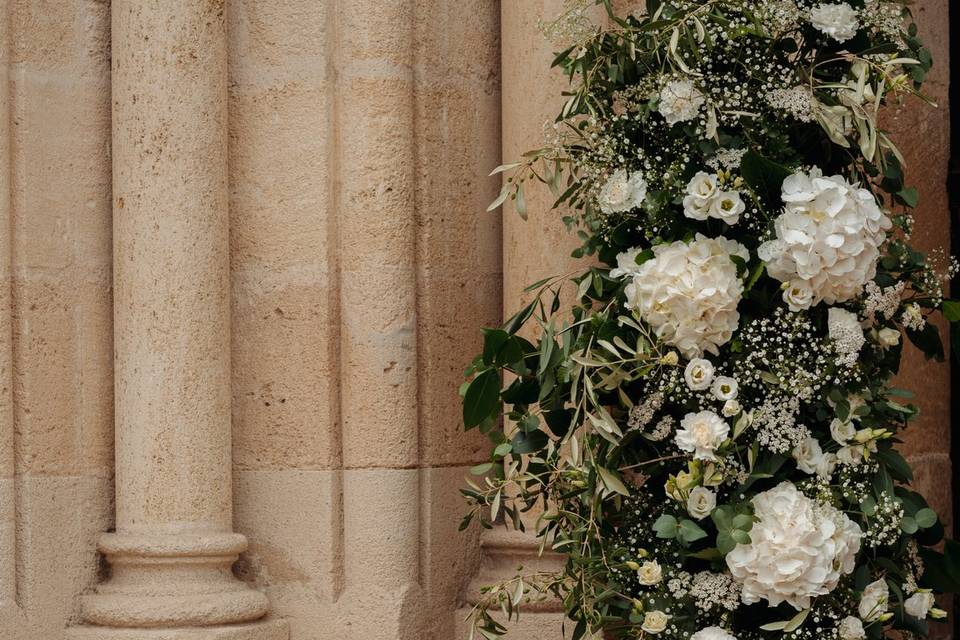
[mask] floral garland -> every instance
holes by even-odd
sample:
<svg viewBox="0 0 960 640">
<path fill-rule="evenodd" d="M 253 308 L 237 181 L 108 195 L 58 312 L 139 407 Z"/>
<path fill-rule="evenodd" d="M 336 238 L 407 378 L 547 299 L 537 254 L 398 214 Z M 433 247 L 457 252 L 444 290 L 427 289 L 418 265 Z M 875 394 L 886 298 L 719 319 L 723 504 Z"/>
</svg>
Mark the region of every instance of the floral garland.
<svg viewBox="0 0 960 640">
<path fill-rule="evenodd" d="M 932 62 L 904 2 L 883 0 L 648 0 L 645 14 L 619 17 L 606 0 L 567 0 L 561 20 L 542 26 L 548 35 L 569 40 L 555 62 L 572 80 L 565 105 L 542 148 L 494 171 L 508 176 L 492 210 L 511 200 L 525 216 L 525 186 L 533 179 L 547 184 L 584 242 L 574 256 L 594 255 L 603 266 L 533 284 L 534 300 L 501 328 L 485 330 L 484 349 L 468 369 L 463 387 L 465 427 L 481 429 L 494 442 L 490 462 L 478 466 L 464 494 L 472 506 L 462 525 L 534 527 L 544 546 L 568 557 L 561 574 L 522 575 L 486 590 L 472 617 L 474 637 L 497 638 L 507 632 L 498 610 L 513 618 L 526 600 L 550 594 L 566 607 L 574 640 L 602 632 L 609 638 L 684 640 L 839 639 L 927 636 L 929 620 L 945 617 L 933 594 L 960 590 L 960 545 L 947 540 L 944 554 L 931 548 L 943 540 L 943 525 L 921 496 L 908 488 L 912 471 L 896 448 L 899 435 L 918 410 L 892 385 L 907 340 L 935 360 L 945 358 L 933 312 L 960 321 L 960 303 L 944 298 L 945 283 L 957 272 L 956 262 L 912 249 L 909 242 L 918 192 L 904 184 L 903 157 L 877 121 L 882 106 L 919 93 Z M 610 26 L 599 30 L 586 18 L 593 3 L 606 8 Z M 541 337 L 532 342 L 517 333 L 526 326 Z"/>
</svg>

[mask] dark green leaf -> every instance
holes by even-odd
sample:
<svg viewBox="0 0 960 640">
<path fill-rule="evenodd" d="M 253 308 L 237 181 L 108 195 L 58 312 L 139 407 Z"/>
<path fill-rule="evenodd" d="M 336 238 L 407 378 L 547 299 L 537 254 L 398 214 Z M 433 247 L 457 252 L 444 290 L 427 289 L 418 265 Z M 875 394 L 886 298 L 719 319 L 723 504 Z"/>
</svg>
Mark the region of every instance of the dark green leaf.
<svg viewBox="0 0 960 640">
<path fill-rule="evenodd" d="M 498 408 L 501 385 L 500 374 L 494 370 L 487 370 L 475 377 L 466 391 L 463 407 L 464 426 L 468 429 L 478 425 Z"/>
</svg>

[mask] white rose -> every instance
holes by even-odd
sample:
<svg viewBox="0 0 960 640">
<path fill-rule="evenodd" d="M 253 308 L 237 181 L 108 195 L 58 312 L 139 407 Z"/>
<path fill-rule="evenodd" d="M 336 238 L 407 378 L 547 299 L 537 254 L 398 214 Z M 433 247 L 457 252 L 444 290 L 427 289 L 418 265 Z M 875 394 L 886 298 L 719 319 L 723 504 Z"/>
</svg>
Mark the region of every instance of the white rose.
<svg viewBox="0 0 960 640">
<path fill-rule="evenodd" d="M 732 254 L 749 261 L 750 254 L 745 247 L 724 237 L 709 238 L 698 233 L 693 241 L 657 245 L 653 249 L 654 257 L 645 262 L 625 290 L 627 308 L 637 311 L 642 319 L 648 323 L 661 341 L 676 348 L 688 359 L 701 357 L 704 352 L 719 353 L 719 347 L 729 342 L 738 326 L 740 316 L 737 308 L 743 293 L 743 283 L 732 260 Z"/>
<path fill-rule="evenodd" d="M 703 95 L 690 80 L 674 80 L 666 84 L 660 92 L 659 107 L 659 112 L 671 126 L 677 123 L 692 120 L 698 116 L 700 109 L 705 103 L 705 99 Z"/>
<path fill-rule="evenodd" d="M 668 624 L 670 617 L 663 612 L 654 610 L 646 613 L 642 622 L 641 629 L 646 632 L 652 634 L 658 634 L 664 631 Z"/>
<path fill-rule="evenodd" d="M 889 598 L 889 592 L 888 587 L 884 579 L 879 579 L 865 587 L 859 604 L 858 611 L 860 618 L 869 623 L 877 620 L 887 611 Z"/>
<path fill-rule="evenodd" d="M 703 487 L 695 487 L 690 493 L 687 502 L 687 510 L 690 516 L 697 520 L 701 520 L 710 515 L 716 506 L 717 501 L 714 492 Z"/>
<path fill-rule="evenodd" d="M 795 298 L 794 308 L 801 308 L 806 296 L 797 282 L 804 282 L 811 291 L 811 306 L 824 301 L 831 305 L 848 301 L 860 295 L 865 284 L 875 277 L 881 247 L 893 222 L 882 212 L 871 191 L 850 183 L 843 176 L 824 177 L 818 168 L 806 173 L 795 173 L 783 182 L 781 197 L 786 206 L 784 212 L 774 220 L 775 239 L 762 244 L 757 253 L 765 263 L 770 276 L 797 289 L 797 293 L 785 294 L 785 299 Z"/>
<path fill-rule="evenodd" d="M 905 601 L 904 605 L 904 609 L 907 614 L 911 616 L 922 620 L 926 618 L 928 614 L 935 604 L 935 598 L 932 592 L 926 591 L 918 591 Z"/>
<path fill-rule="evenodd" d="M 864 640 L 867 636 L 861 620 L 852 616 L 848 616 L 842 620 L 838 628 L 838 633 L 840 640 Z"/>
<path fill-rule="evenodd" d="M 787 304 L 790 311 L 797 312 L 808 309 L 813 305 L 814 297 L 814 293 L 808 282 L 801 280 L 792 280 L 783 291 L 783 299 Z"/>
<path fill-rule="evenodd" d="M 687 194 L 683 199 L 684 215 L 689 218 L 697 220 L 706 220 L 709 216 L 712 203 L 719 191 L 717 175 L 700 172 L 692 178 L 687 187 Z"/>
<path fill-rule="evenodd" d="M 714 375 L 714 367 L 711 362 L 705 359 L 695 358 L 688 363 L 684 372 L 684 378 L 689 389 L 693 391 L 702 391 L 709 387 Z"/>
<path fill-rule="evenodd" d="M 798 469 L 808 474 L 816 474 L 824 456 L 822 449 L 817 439 L 812 437 L 807 437 L 802 443 L 793 449 L 792 454 L 796 461 Z"/>
<path fill-rule="evenodd" d="M 711 390 L 715 398 L 722 401 L 728 401 L 737 399 L 739 389 L 737 381 L 731 377 L 723 376 L 719 376 L 714 381 Z"/>
<path fill-rule="evenodd" d="M 742 408 L 739 402 L 735 399 L 731 399 L 726 401 L 723 406 L 722 411 L 722 415 L 726 417 L 731 417 L 735 416 L 741 412 Z"/>
<path fill-rule="evenodd" d="M 659 564 L 655 561 L 647 561 L 642 564 L 638 571 L 638 580 L 642 585 L 649 586 L 653 586 L 659 584 L 662 580 L 662 570 Z"/>
<path fill-rule="evenodd" d="M 628 173 L 624 168 L 615 172 L 607 181 L 601 189 L 598 201 L 602 212 L 606 214 L 621 213 L 640 207 L 646 196 L 647 184 L 641 172 Z"/>
<path fill-rule="evenodd" d="M 617 259 L 617 267 L 611 270 L 610 277 L 616 279 L 635 275 L 640 272 L 641 265 L 637 264 L 637 258 L 644 250 L 640 248 L 632 248 L 625 252 L 618 254 Z"/>
<path fill-rule="evenodd" d="M 862 537 L 861 529 L 844 514 L 830 505 L 817 502 L 806 497 L 791 482 L 783 482 L 775 488 L 759 494 L 752 499 L 756 521 L 750 533 L 751 544 L 739 544 L 725 557 L 732 576 L 742 585 L 741 600 L 747 605 L 765 599 L 771 607 L 786 602 L 798 610 L 808 608 L 812 598 L 830 593 L 837 585 L 841 576 L 853 572 Z"/>
<path fill-rule="evenodd" d="M 695 459 L 714 461 L 718 459 L 714 453 L 727 437 L 729 433 L 729 426 L 722 418 L 712 411 L 702 411 L 698 413 L 688 413 L 680 423 L 680 428 L 675 436 L 675 442 L 682 451 L 693 453 Z"/>
<path fill-rule="evenodd" d="M 831 4 L 824 3 L 812 8 L 810 12 L 811 23 L 816 29 L 840 42 L 844 42 L 854 37 L 859 29 L 859 24 L 856 10 L 847 3 Z"/>
<path fill-rule="evenodd" d="M 830 425 L 831 436 L 837 444 L 845 445 L 852 439 L 853 439 L 856 433 L 856 427 L 849 421 L 842 421 L 839 419 L 833 419 Z"/>
<path fill-rule="evenodd" d="M 901 341 L 901 334 L 899 329 L 891 328 L 883 328 L 878 333 L 878 341 L 881 346 L 885 348 L 896 346 Z"/>
<path fill-rule="evenodd" d="M 690 640 L 737 640 L 737 638 L 725 630 L 719 627 L 709 627 L 697 632 L 690 636 Z"/>
<path fill-rule="evenodd" d="M 721 220 L 731 226 L 736 224 L 746 209 L 746 205 L 737 191 L 726 191 L 721 193 L 714 199 L 710 208 L 710 216 Z"/>
</svg>

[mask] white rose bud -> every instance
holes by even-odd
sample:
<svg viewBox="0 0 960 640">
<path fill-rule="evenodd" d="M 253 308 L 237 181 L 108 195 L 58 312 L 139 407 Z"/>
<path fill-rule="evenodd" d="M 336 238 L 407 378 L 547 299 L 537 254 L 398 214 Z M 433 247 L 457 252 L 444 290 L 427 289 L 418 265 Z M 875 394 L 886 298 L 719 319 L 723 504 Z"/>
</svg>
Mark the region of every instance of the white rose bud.
<svg viewBox="0 0 960 640">
<path fill-rule="evenodd" d="M 887 611 L 889 596 L 889 591 L 885 580 L 881 579 L 866 586 L 862 595 L 858 610 L 861 619 L 869 623 L 880 619 Z"/>
<path fill-rule="evenodd" d="M 862 621 L 856 617 L 848 616 L 839 624 L 838 633 L 840 640 L 865 640 L 866 634 Z"/>
<path fill-rule="evenodd" d="M 810 308 L 814 300 L 814 292 L 810 285 L 805 281 L 801 280 L 795 280 L 784 285 L 783 298 L 792 312 L 799 312 Z"/>
<path fill-rule="evenodd" d="M 637 571 L 640 584 L 647 586 L 653 586 L 659 584 L 662 580 L 662 570 L 659 564 L 655 561 L 647 561 L 642 564 Z"/>
<path fill-rule="evenodd" d="M 926 591 L 918 591 L 905 601 L 904 605 L 904 609 L 907 614 L 911 616 L 922 620 L 926 618 L 928 614 L 935 604 L 935 598 L 932 592 Z"/>
<path fill-rule="evenodd" d="M 878 341 L 881 346 L 885 348 L 889 348 L 899 344 L 901 337 L 900 331 L 898 329 L 890 328 L 883 328 L 878 333 Z"/>
<path fill-rule="evenodd" d="M 697 520 L 701 520 L 710 515 L 716 506 L 717 501 L 714 492 L 703 487 L 695 487 L 690 493 L 687 502 L 687 510 L 690 516 Z"/>
<path fill-rule="evenodd" d="M 701 391 L 708 388 L 713 379 L 714 373 L 714 367 L 710 361 L 700 358 L 695 358 L 688 363 L 685 369 L 684 376 L 687 386 L 693 391 Z"/>
<path fill-rule="evenodd" d="M 658 634 L 666 630 L 670 617 L 661 611 L 654 610 L 645 614 L 641 627 L 642 630 L 651 634 Z"/>
<path fill-rule="evenodd" d="M 739 402 L 734 399 L 730 399 L 725 402 L 722 410 L 722 414 L 726 417 L 731 417 L 735 416 L 741 412 L 742 408 Z"/>
<path fill-rule="evenodd" d="M 829 482 L 833 474 L 838 463 L 837 455 L 833 453 L 824 453 L 816 467 L 816 474 L 823 480 Z"/>
</svg>

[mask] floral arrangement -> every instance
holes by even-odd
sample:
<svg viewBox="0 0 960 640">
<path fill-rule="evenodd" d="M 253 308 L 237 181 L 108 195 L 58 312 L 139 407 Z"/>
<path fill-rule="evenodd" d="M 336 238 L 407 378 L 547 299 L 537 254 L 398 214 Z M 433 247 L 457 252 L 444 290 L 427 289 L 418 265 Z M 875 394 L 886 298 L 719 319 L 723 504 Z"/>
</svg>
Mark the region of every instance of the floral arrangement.
<svg viewBox="0 0 960 640">
<path fill-rule="evenodd" d="M 568 558 L 560 575 L 521 575 L 486 590 L 471 619 L 475 637 L 498 638 L 526 601 L 547 594 L 564 602 L 574 640 L 585 637 L 685 640 L 838 639 L 927 636 L 929 621 L 945 617 L 933 596 L 960 589 L 960 545 L 948 540 L 939 552 L 944 530 L 937 515 L 909 485 L 912 470 L 897 449 L 898 437 L 917 413 L 907 392 L 890 386 L 908 342 L 936 360 L 945 355 L 933 313 L 960 321 L 960 303 L 945 298 L 945 284 L 958 270 L 955 262 L 909 245 L 918 191 L 905 185 L 902 154 L 877 122 L 883 106 L 916 96 L 932 63 L 904 2 L 881 0 L 647 0 L 645 14 L 618 17 L 607 0 L 567 0 L 563 16 L 543 31 L 568 41 L 554 62 L 571 78 L 571 89 L 544 147 L 494 171 L 505 174 L 504 188 L 491 210 L 509 201 L 525 216 L 525 186 L 535 179 L 552 188 L 564 222 L 583 239 L 574 256 L 595 256 L 591 266 L 575 277 L 552 278 L 532 285 L 533 300 L 502 327 L 486 330 L 483 352 L 472 362 L 462 389 L 465 427 L 487 433 L 493 444 L 490 462 L 478 466 L 463 493 L 472 507 L 462 525 L 533 527 L 543 546 Z M 609 25 L 600 29 L 586 18 L 594 3 L 606 9 Z"/>
</svg>

